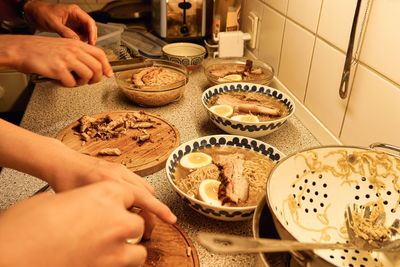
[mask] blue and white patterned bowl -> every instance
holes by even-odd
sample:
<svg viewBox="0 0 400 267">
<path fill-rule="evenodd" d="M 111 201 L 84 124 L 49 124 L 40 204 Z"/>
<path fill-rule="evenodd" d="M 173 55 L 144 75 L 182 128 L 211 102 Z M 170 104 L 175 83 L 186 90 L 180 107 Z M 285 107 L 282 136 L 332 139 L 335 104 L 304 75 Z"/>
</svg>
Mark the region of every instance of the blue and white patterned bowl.
<svg viewBox="0 0 400 267">
<path fill-rule="evenodd" d="M 249 149 L 267 157 L 276 163 L 285 156 L 284 154 L 274 147 L 258 140 L 241 136 L 227 135 L 213 135 L 199 138 L 186 142 L 175 149 L 169 157 L 166 164 L 166 170 L 169 183 L 182 199 L 192 208 L 198 212 L 208 217 L 219 220 L 228 221 L 239 221 L 251 219 L 256 206 L 238 207 L 218 207 L 204 203 L 204 202 L 189 196 L 177 187 L 174 182 L 175 176 L 175 168 L 183 156 L 204 147 L 223 146 L 229 146 Z M 265 174 L 266 181 L 269 174 Z"/>
<path fill-rule="evenodd" d="M 268 86 L 250 83 L 237 82 L 235 83 L 228 83 L 216 85 L 209 88 L 202 94 L 202 102 L 207 111 L 212 122 L 225 132 L 236 135 L 240 135 L 255 138 L 267 135 L 279 129 L 287 120 L 290 117 L 294 114 L 295 108 L 294 102 L 289 96 L 278 90 Z M 209 102 L 212 97 L 225 92 L 254 92 L 274 97 L 282 102 L 289 109 L 289 114 L 282 118 L 278 119 L 260 122 L 241 122 L 225 117 L 223 117 L 211 111 L 208 105 Z"/>
<path fill-rule="evenodd" d="M 185 66 L 191 69 L 195 68 L 201 64 L 204 58 L 206 53 L 206 49 L 202 46 L 197 44 L 181 42 L 179 43 L 174 43 L 168 44 L 162 47 L 163 56 L 168 60 Z"/>
</svg>

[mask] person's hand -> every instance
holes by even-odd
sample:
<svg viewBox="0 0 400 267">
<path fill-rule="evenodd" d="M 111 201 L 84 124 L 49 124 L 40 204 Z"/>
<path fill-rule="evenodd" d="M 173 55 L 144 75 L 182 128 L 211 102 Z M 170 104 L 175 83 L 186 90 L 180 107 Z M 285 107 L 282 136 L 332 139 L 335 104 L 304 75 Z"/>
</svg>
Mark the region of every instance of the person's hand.
<svg viewBox="0 0 400 267">
<path fill-rule="evenodd" d="M 110 77 L 114 74 L 103 50 L 94 46 L 87 44 L 77 40 L 62 38 L 54 38 L 38 36 L 12 35 L 4 35 L 0 37 L 0 54 L 2 58 L 0 61 L 0 65 L 11 67 L 25 73 L 34 73 L 38 74 L 61 81 L 64 86 L 71 87 L 100 81 L 103 75 Z M 1 61 L 5 62 L 2 65 Z"/>
<path fill-rule="evenodd" d="M 49 3 L 38 0 L 31 0 L 24 7 L 25 16 L 27 20 L 40 30 L 55 32 L 63 37 L 87 41 L 93 45 L 96 43 L 97 35 L 97 28 L 94 20 L 78 6 L 74 4 L 61 4 Z"/>
<path fill-rule="evenodd" d="M 98 267 L 141 266 L 146 260 L 146 250 L 142 245 L 127 244 L 126 239 L 140 237 L 144 231 L 144 220 L 139 216 L 126 210 L 132 206 L 138 206 L 155 214 L 170 223 L 174 223 L 176 219 L 167 207 L 156 199 L 149 193 L 134 185 L 129 186 L 113 181 L 107 181 L 54 195 L 44 193 L 18 203 L 0 215 L 0 266 L 11 266 L 72 267 L 91 266 Z"/>
</svg>

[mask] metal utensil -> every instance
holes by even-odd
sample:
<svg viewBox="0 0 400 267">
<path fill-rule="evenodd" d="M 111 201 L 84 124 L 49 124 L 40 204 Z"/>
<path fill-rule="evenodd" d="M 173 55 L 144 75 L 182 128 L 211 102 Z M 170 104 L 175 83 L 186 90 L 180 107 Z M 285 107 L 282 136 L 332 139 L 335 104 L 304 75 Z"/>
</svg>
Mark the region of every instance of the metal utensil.
<svg viewBox="0 0 400 267">
<path fill-rule="evenodd" d="M 146 60 L 142 58 L 134 58 L 132 59 L 115 61 L 111 61 L 110 64 L 112 68 L 113 72 L 119 72 L 132 69 L 137 69 L 142 68 L 149 67 L 153 66 L 153 61 L 149 60 Z M 36 74 L 32 74 L 31 77 L 31 82 L 36 83 L 38 83 L 50 81 L 56 81 L 56 80 L 38 75 Z"/>
<path fill-rule="evenodd" d="M 346 249 L 361 250 L 363 249 L 350 243 L 304 243 L 296 241 L 287 240 L 267 239 L 233 236 L 235 235 L 230 235 L 210 233 L 200 232 L 198 235 L 198 240 L 204 247 L 213 252 L 218 253 L 227 253 L 231 254 L 242 253 L 257 253 L 262 252 L 266 253 L 302 250 L 327 249 Z M 392 252 L 400 252 L 400 240 L 395 240 L 380 248 L 374 248 L 373 251 Z"/>
<path fill-rule="evenodd" d="M 354 229 L 357 226 L 354 221 L 355 213 L 359 214 L 363 213 L 363 219 L 371 223 L 375 227 L 377 228 L 384 225 L 386 217 L 385 211 L 381 213 L 375 218 L 370 218 L 376 208 L 375 205 L 364 207 L 353 204 L 352 208 L 349 206 L 347 207 L 345 212 L 346 226 L 349 239 L 350 243 L 354 244 L 360 249 L 369 251 L 383 249 L 383 251 L 389 250 L 390 251 L 400 251 L 400 240 L 396 237 L 399 232 L 400 228 L 400 220 L 396 219 L 389 228 L 390 234 L 389 240 L 369 239 L 365 239 L 356 233 Z"/>
<path fill-rule="evenodd" d="M 360 9 L 362 0 L 357 0 L 357 3 L 354 16 L 353 21 L 352 27 L 349 40 L 347 52 L 343 71 L 339 90 L 339 94 L 342 99 L 346 99 L 348 92 L 348 88 L 349 84 L 351 67 L 353 59 L 353 50 L 358 20 L 359 14 Z"/>
<path fill-rule="evenodd" d="M 385 241 L 377 240 L 366 240 L 357 235 L 354 230 L 354 212 L 358 213 L 363 212 L 363 218 L 367 220 L 372 220 L 371 215 L 374 212 L 375 206 L 359 207 L 354 204 L 352 209 L 348 206 L 345 211 L 345 218 L 349 241 L 348 243 L 304 243 L 296 241 L 284 240 L 251 238 L 211 233 L 199 233 L 198 238 L 200 243 L 208 249 L 214 252 L 225 253 L 247 253 L 270 252 L 323 249 L 347 249 L 389 252 L 400 252 L 400 239 L 395 238 L 400 231 L 400 220 L 396 219 L 389 228 L 390 230 L 390 239 Z M 383 226 L 387 215 L 383 212 L 376 217 L 372 223 L 377 226 Z"/>
</svg>

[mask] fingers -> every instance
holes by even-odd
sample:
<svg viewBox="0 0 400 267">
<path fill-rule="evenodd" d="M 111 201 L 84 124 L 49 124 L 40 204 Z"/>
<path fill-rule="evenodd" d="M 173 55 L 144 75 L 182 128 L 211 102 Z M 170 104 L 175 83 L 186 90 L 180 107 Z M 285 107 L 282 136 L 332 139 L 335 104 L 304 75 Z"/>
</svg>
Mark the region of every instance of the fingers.
<svg viewBox="0 0 400 267">
<path fill-rule="evenodd" d="M 138 245 L 126 244 L 123 249 L 124 249 L 124 252 L 122 256 L 122 261 L 124 265 L 122 266 L 130 267 L 144 266 L 147 256 L 147 251 L 145 247 L 141 245 Z"/>
<path fill-rule="evenodd" d="M 139 243 L 144 235 L 145 229 L 145 223 L 144 218 L 136 214 L 127 211 L 125 214 L 123 219 L 125 227 L 124 231 L 121 232 L 123 240 L 124 241 L 128 242 L 130 244 L 134 244 Z"/>
<path fill-rule="evenodd" d="M 76 33 L 71 29 L 65 26 L 61 23 L 57 23 L 57 25 L 55 27 L 57 33 L 61 36 L 65 38 L 73 39 L 78 40 L 80 40 L 80 38 L 78 34 Z"/>
<path fill-rule="evenodd" d="M 154 194 L 155 192 L 154 188 L 143 178 L 127 169 L 126 170 L 122 176 L 123 177 L 122 179 L 131 184 L 138 184 L 145 187 L 151 194 Z"/>
<path fill-rule="evenodd" d="M 85 46 L 85 50 L 89 53 L 94 57 L 102 64 L 103 72 L 107 77 L 112 77 L 113 75 L 112 67 L 111 66 L 103 50 L 97 47 L 88 45 L 89 46 Z"/>
<path fill-rule="evenodd" d="M 69 87 L 91 83 L 95 83 L 100 81 L 102 76 L 105 75 L 111 77 L 113 73 L 110 65 L 103 51 L 99 48 L 89 45 L 82 43 L 76 44 L 71 44 L 76 47 L 69 51 L 66 51 L 67 55 L 63 55 L 62 59 L 66 69 L 70 72 L 74 71 L 79 78 L 75 81 L 71 74 L 66 74 L 64 70 L 56 78 L 61 81 L 63 85 Z"/>
<path fill-rule="evenodd" d="M 100 81 L 103 74 L 102 66 L 100 62 L 90 55 L 85 53 L 80 53 L 79 55 L 79 59 L 83 64 L 87 66 L 90 71 L 91 72 L 86 74 L 89 76 L 83 76 L 79 75 L 81 83 L 77 82 L 80 84 L 92 83 L 96 83 Z"/>
<path fill-rule="evenodd" d="M 144 220 L 145 225 L 144 226 L 143 240 L 148 240 L 151 238 L 151 234 L 154 228 L 155 224 L 155 219 L 156 221 L 155 215 L 144 210 L 143 210 L 139 212 L 139 214 Z"/>
<path fill-rule="evenodd" d="M 142 189 L 143 188 L 133 185 L 123 187 L 122 193 L 122 197 L 125 207 L 125 208 L 129 208 L 135 205 L 136 206 L 141 208 L 146 211 L 154 214 L 162 220 L 168 223 L 172 224 L 176 222 L 176 217 L 167 206 L 157 199 L 147 191 Z"/>
<path fill-rule="evenodd" d="M 76 8 L 73 10 L 75 17 L 76 15 L 78 22 L 79 20 L 86 32 L 88 40 L 89 45 L 95 45 L 97 40 L 97 28 L 94 20 L 85 12 L 81 9 L 80 8 Z"/>
</svg>

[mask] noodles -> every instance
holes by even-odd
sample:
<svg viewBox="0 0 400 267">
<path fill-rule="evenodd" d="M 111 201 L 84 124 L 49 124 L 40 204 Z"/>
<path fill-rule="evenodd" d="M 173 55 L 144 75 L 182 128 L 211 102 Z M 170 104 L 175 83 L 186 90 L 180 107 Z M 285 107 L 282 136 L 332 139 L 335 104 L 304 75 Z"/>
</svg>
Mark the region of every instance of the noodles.
<svg viewBox="0 0 400 267">
<path fill-rule="evenodd" d="M 379 222 L 383 221 L 385 217 L 385 212 L 383 202 L 381 198 L 376 202 L 370 202 L 365 205 L 365 208 L 369 208 L 371 212 L 368 218 L 364 217 L 364 215 L 359 211 L 352 212 L 353 221 L 350 225 L 350 227 L 353 231 L 355 235 L 367 241 L 370 245 L 376 245 L 379 249 L 379 245 L 376 244 L 375 241 L 381 242 L 389 240 L 390 236 L 390 229 Z"/>
<path fill-rule="evenodd" d="M 217 166 L 213 164 L 211 164 L 204 167 L 198 169 L 188 174 L 186 175 L 188 176 L 178 175 L 176 176 L 175 183 L 178 187 L 190 196 L 192 197 L 196 197 L 197 196 L 197 192 L 200 184 L 204 179 L 213 179 L 218 180 L 219 176 L 219 171 Z"/>
<path fill-rule="evenodd" d="M 270 159 L 255 152 L 247 149 L 230 147 L 227 146 L 223 147 L 203 148 L 198 151 L 210 155 L 214 162 L 218 157 L 218 155 L 224 155 L 225 157 L 239 154 L 244 156 L 243 170 L 241 174 L 241 179 L 245 179 L 249 185 L 248 197 L 246 201 L 240 201 L 236 204 L 230 203 L 223 204 L 229 206 L 252 206 L 256 205 L 265 192 L 266 180 L 274 164 Z M 196 170 L 191 170 L 185 169 L 182 165 L 178 164 L 175 173 L 175 178 L 174 182 L 177 186 L 180 189 L 191 197 L 199 198 L 198 193 L 199 186 L 202 181 L 206 179 L 211 179 L 220 180 L 221 167 L 217 167 L 214 163 L 198 169 Z"/>
<path fill-rule="evenodd" d="M 349 178 L 354 174 L 358 174 L 368 179 L 369 181 L 377 190 L 385 188 L 385 184 L 382 180 L 382 178 L 393 178 L 393 183 L 396 190 L 400 190 L 399 178 L 393 169 L 393 165 L 396 164 L 396 168 L 400 169 L 400 161 L 398 160 L 393 161 L 392 157 L 382 152 L 372 151 L 359 151 L 355 150 L 350 153 L 347 150 L 341 149 L 330 152 L 324 156 L 325 158 L 332 157 L 337 157 L 337 162 L 336 166 L 325 165 L 320 162 L 316 153 L 311 151 L 307 153 L 299 154 L 295 157 L 300 157 L 304 158 L 306 164 L 311 172 L 331 172 L 334 176 L 342 179 L 344 183 L 357 183 L 357 180 Z"/>
</svg>

